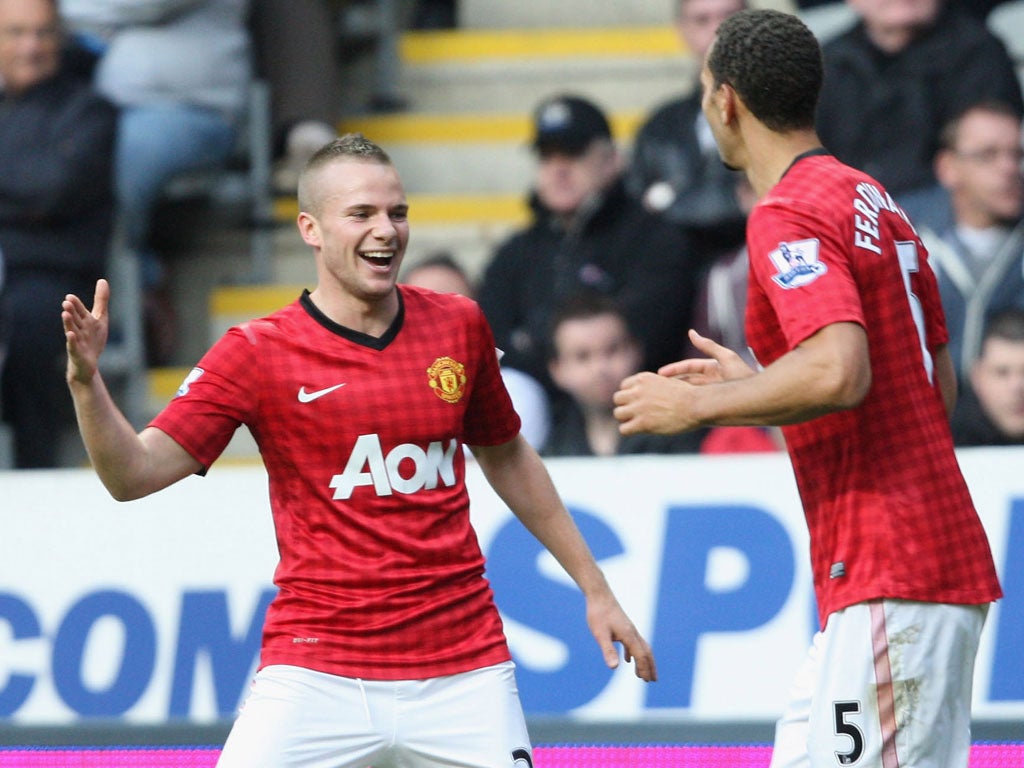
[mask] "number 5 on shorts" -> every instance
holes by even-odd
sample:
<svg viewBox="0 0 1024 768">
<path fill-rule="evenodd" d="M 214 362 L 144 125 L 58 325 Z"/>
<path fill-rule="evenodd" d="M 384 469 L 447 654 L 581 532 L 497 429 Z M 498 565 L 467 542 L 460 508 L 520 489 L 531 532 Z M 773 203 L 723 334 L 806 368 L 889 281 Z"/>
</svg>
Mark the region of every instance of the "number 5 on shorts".
<svg viewBox="0 0 1024 768">
<path fill-rule="evenodd" d="M 836 735 L 848 737 L 852 743 L 851 748 L 845 752 L 835 752 L 838 763 L 843 766 L 855 764 L 864 752 L 864 736 L 860 728 L 847 720 L 847 716 L 853 714 L 859 714 L 861 710 L 860 703 L 855 701 L 837 702 L 833 703 L 834 711 L 834 728 Z"/>
</svg>

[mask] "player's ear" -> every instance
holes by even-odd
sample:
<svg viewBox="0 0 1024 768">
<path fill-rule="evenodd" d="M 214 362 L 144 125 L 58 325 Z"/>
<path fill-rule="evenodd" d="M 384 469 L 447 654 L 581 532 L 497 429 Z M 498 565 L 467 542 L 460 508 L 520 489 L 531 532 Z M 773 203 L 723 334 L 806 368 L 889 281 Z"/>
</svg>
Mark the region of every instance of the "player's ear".
<svg viewBox="0 0 1024 768">
<path fill-rule="evenodd" d="M 740 100 L 738 94 L 732 86 L 728 83 L 723 82 L 719 86 L 719 98 L 717 99 L 716 106 L 720 113 L 720 118 L 723 125 L 729 125 L 734 124 L 739 107 Z"/>
<path fill-rule="evenodd" d="M 297 224 L 301 237 L 306 244 L 312 247 L 321 247 L 322 241 L 319 224 L 316 218 L 308 212 L 303 211 L 298 214 L 297 220 Z"/>
</svg>

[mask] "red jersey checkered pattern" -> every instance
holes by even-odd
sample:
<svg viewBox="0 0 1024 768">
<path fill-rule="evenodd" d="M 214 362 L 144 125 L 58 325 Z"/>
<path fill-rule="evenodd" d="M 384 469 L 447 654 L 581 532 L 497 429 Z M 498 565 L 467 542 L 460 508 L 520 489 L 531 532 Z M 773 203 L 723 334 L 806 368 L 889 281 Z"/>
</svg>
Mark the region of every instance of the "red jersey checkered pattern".
<svg viewBox="0 0 1024 768">
<path fill-rule="evenodd" d="M 470 523 L 463 444 L 493 445 L 508 441 L 519 432 L 519 419 L 502 384 L 493 337 L 479 308 L 468 299 L 401 286 L 401 310 L 391 328 L 380 340 L 342 328 L 321 314 L 307 296 L 271 316 L 231 329 L 203 358 L 178 395 L 153 422 L 207 467 L 219 456 L 239 424 L 246 424 L 258 443 L 269 477 L 270 500 L 281 558 L 273 578 L 280 591 L 267 612 L 260 665 L 289 664 L 344 676 L 386 680 L 426 678 L 456 673 L 504 661 L 510 657 L 489 584 L 484 577 L 484 559 Z"/>
<path fill-rule="evenodd" d="M 746 328 L 749 345 L 761 364 L 766 366 L 830 323 L 858 322 L 867 332 L 872 376 L 870 392 L 858 407 L 783 428 L 810 532 L 813 575 L 822 625 L 832 611 L 876 597 L 965 604 L 989 602 L 1001 596 L 990 548 L 958 466 L 940 394 L 930 375 L 931 353 L 948 338 L 935 279 L 916 233 L 878 182 L 825 154 L 801 157 L 752 212 L 748 224 L 750 275 Z"/>
</svg>

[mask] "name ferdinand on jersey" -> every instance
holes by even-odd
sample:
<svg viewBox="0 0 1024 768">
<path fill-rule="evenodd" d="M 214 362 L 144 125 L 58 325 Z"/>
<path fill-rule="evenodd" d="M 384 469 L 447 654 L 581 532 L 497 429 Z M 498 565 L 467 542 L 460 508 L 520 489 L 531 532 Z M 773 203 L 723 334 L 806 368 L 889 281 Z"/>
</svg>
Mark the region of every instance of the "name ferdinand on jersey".
<svg viewBox="0 0 1024 768">
<path fill-rule="evenodd" d="M 869 250 L 877 254 L 881 254 L 881 248 L 878 242 L 880 236 L 878 222 L 881 211 L 887 211 L 896 214 L 909 224 L 909 219 L 888 193 L 884 193 L 874 185 L 862 181 L 856 188 L 859 197 L 854 199 L 853 204 L 854 212 L 854 244 L 858 247 Z"/>
<path fill-rule="evenodd" d="M 459 442 L 453 437 L 446 446 L 440 441 L 432 441 L 426 448 L 413 444 L 400 444 L 384 455 L 378 434 L 369 434 L 358 437 L 343 472 L 332 477 L 330 487 L 334 489 L 334 499 L 349 499 L 356 487 L 372 486 L 378 496 L 389 496 L 395 493 L 409 494 L 438 487 L 439 483 L 450 488 L 456 483 L 454 460 Z"/>
</svg>

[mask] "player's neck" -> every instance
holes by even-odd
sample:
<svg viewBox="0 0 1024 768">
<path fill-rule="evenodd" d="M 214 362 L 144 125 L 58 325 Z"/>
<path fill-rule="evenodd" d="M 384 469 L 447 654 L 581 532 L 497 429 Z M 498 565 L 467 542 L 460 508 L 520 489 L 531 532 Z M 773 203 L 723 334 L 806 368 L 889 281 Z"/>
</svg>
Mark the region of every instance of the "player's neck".
<svg viewBox="0 0 1024 768">
<path fill-rule="evenodd" d="M 749 160 L 745 172 L 759 200 L 778 183 L 797 157 L 805 153 L 821 147 L 821 141 L 813 130 L 794 131 L 781 133 L 765 129 L 747 137 Z"/>
<path fill-rule="evenodd" d="M 328 291 L 321 284 L 310 293 L 310 298 L 320 311 L 331 320 L 348 329 L 376 338 L 382 336 L 391 326 L 399 310 L 399 299 L 396 287 L 388 295 L 379 297 L 361 298 L 342 291 Z"/>
</svg>

